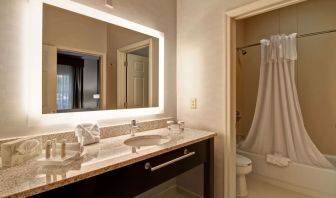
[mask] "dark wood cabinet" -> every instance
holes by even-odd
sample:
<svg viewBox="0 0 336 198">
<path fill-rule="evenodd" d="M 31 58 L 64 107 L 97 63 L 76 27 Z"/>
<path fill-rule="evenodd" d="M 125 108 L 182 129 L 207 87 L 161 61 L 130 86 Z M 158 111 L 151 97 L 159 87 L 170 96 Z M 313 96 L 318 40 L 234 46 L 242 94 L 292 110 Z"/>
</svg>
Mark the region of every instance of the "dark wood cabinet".
<svg viewBox="0 0 336 198">
<path fill-rule="evenodd" d="M 112 171 L 71 184 L 33 196 L 37 198 L 44 197 L 58 197 L 99 198 L 130 198 L 135 196 L 144 192 L 201 164 L 204 164 L 204 198 L 213 198 L 214 196 L 213 187 L 214 178 L 213 167 L 213 153 L 214 142 L 212 138 L 187 146 L 183 147 L 155 157 L 126 166 Z"/>
</svg>

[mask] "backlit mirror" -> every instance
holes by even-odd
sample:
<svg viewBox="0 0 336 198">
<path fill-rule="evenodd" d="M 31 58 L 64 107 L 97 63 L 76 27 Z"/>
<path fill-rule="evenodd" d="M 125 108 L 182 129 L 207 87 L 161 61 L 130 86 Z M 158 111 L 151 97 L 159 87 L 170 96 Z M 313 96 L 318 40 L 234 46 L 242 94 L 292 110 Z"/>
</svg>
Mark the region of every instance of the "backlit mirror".
<svg viewBox="0 0 336 198">
<path fill-rule="evenodd" d="M 138 108 L 158 107 L 159 94 L 159 39 L 154 37 L 79 14 L 43 3 L 43 26 L 42 79 L 42 114 L 73 112 Z"/>
</svg>

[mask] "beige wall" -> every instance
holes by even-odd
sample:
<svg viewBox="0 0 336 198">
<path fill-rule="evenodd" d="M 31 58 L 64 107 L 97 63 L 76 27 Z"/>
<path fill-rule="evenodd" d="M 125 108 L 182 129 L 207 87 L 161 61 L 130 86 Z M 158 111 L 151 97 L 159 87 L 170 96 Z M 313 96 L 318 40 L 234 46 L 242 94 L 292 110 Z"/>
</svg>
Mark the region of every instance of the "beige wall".
<svg viewBox="0 0 336 198">
<path fill-rule="evenodd" d="M 215 197 L 223 197 L 224 193 L 224 166 L 223 161 L 224 151 L 223 144 L 225 137 L 224 138 L 225 104 L 225 99 L 224 95 L 226 83 L 225 83 L 224 70 L 226 66 L 225 59 L 225 45 L 226 33 L 225 11 L 253 1 L 251 0 L 178 0 L 177 5 L 177 63 L 178 119 L 185 120 L 187 127 L 192 127 L 216 131 L 218 134 L 215 140 Z M 185 177 L 180 177 L 177 182 L 182 185 L 198 180 Z M 191 98 L 195 96 L 198 100 L 198 109 L 194 110 L 190 108 Z M 195 178 L 201 176 L 200 168 L 194 171 Z M 198 186 L 195 182 L 194 191 L 199 191 Z"/>
<path fill-rule="evenodd" d="M 87 17 L 52 6 L 44 5 L 43 12 L 43 43 L 60 47 L 64 47 L 85 50 L 94 51 L 102 53 L 106 53 L 107 49 L 107 23 Z"/>
<path fill-rule="evenodd" d="M 150 36 L 146 35 L 120 27 L 113 25 L 108 25 L 108 44 L 109 42 L 108 49 L 108 58 L 107 71 L 108 75 L 107 82 L 108 86 L 107 93 L 107 98 L 109 98 L 112 100 L 107 101 L 107 109 L 117 109 L 117 50 L 128 45 L 145 40 L 150 38 Z"/>
<path fill-rule="evenodd" d="M 81 52 L 88 52 L 86 51 L 94 52 L 98 55 L 102 54 L 106 54 L 108 45 L 107 36 L 107 23 L 69 11 L 45 4 L 43 6 L 43 44 L 46 45 L 52 46 L 58 49 L 69 49 Z M 52 64 L 47 64 L 42 67 L 48 66 L 49 69 L 43 72 L 43 102 L 47 97 L 50 98 L 56 94 L 56 71 L 57 73 L 56 65 Z M 54 108 L 52 108 L 48 104 L 49 110 L 43 110 L 43 113 L 56 113 L 56 96 L 49 101 Z M 56 59 L 56 53 L 49 57 Z M 107 98 L 103 100 L 109 101 L 111 100 Z M 85 71 L 83 76 L 88 75 Z M 84 77 L 84 84 L 87 79 Z M 89 94 L 91 99 L 92 101 L 92 95 Z M 88 68 L 84 67 L 84 71 Z M 102 80 L 100 84 L 104 84 Z M 105 93 L 101 92 L 102 93 L 105 97 Z M 50 60 L 43 60 L 48 62 Z M 86 76 L 90 78 L 90 75 Z"/>
<path fill-rule="evenodd" d="M 36 134 L 49 133 L 74 129 L 75 123 L 68 125 L 60 125 L 40 127 L 28 127 L 26 106 L 27 102 L 25 96 L 26 89 L 28 82 L 26 81 L 27 77 L 24 71 L 28 70 L 29 66 L 26 59 L 27 49 L 26 45 L 29 38 L 27 34 L 28 5 L 28 1 L 16 0 L 5 0 L 1 2 L 0 11 L 0 23 L 1 27 L 0 32 L 0 108 L 1 115 L 0 120 L 1 129 L 0 132 L 0 138 L 4 138 Z M 141 24 L 158 30 L 165 33 L 165 111 L 163 114 L 128 118 L 122 118 L 108 117 L 104 120 L 98 120 L 101 125 L 108 125 L 128 122 L 132 119 L 144 120 L 161 118 L 166 117 L 176 117 L 176 0 L 128 0 L 118 1 L 113 10 L 108 9 L 104 5 L 104 0 L 95 1 L 89 0 L 79 0 L 79 2 L 85 3 L 90 6 L 109 12 L 113 14 Z"/>
<path fill-rule="evenodd" d="M 336 83 L 336 57 L 334 56 L 336 49 L 336 33 L 327 34 L 302 38 L 298 39 L 298 57 L 296 77 L 299 97 L 301 107 L 306 128 L 310 136 L 322 153 L 336 155 L 335 138 L 336 140 L 336 90 L 334 86 Z M 272 34 L 297 32 L 298 34 L 302 34 L 333 29 L 336 29 L 336 1 L 332 0 L 311 0 L 306 2 L 253 17 L 240 22 L 239 26 L 243 26 L 244 33 L 238 40 L 243 41 L 243 45 L 259 42 L 260 39 L 267 38 Z M 237 86 L 237 108 L 243 113 L 243 119 L 238 124 L 238 128 L 237 132 L 246 135 L 251 125 L 254 113 L 258 87 L 260 60 L 259 62 L 260 52 L 259 47 L 253 47 L 246 49 L 247 55 L 238 54 L 239 64 L 237 66 L 237 85 L 241 84 L 241 86 Z"/>
</svg>

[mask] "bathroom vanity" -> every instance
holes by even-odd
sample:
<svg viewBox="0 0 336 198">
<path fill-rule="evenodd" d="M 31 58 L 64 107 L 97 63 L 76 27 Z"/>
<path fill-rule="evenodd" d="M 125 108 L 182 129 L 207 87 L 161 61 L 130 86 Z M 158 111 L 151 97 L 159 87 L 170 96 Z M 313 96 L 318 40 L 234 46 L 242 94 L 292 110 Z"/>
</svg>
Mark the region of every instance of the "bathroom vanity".
<svg viewBox="0 0 336 198">
<path fill-rule="evenodd" d="M 112 197 L 133 197 L 146 191 L 199 165 L 203 164 L 204 172 L 204 197 L 208 198 L 214 197 L 213 190 L 213 159 L 214 137 L 216 133 L 192 129 L 187 129 L 180 135 L 171 136 L 171 140 L 161 145 L 136 148 L 127 145 L 123 142 L 131 137 L 127 135 L 103 139 L 100 143 L 94 145 L 84 146 L 87 153 L 84 158 L 66 166 L 54 166 L 44 167 L 39 165 L 33 160 L 24 164 L 21 166 L 0 170 L 0 197 Z M 138 133 L 135 136 L 146 135 L 168 135 L 168 130 L 165 128 Z"/>
<path fill-rule="evenodd" d="M 47 0 L 29 1 L 29 49 L 27 53 L 29 69 L 28 75 L 29 85 L 24 91 L 27 95 L 28 126 L 34 129 L 46 129 L 50 126 L 59 126 L 60 131 L 63 127 L 82 123 L 88 120 L 105 121 L 122 118 L 134 118 L 151 115 L 159 115 L 165 118 L 165 60 L 164 33 L 74 1 Z M 85 153 L 81 158 L 66 165 L 41 165 L 36 157 L 9 168 L 0 168 L 0 197 L 109 197 L 124 198 L 133 197 L 177 176 L 186 171 L 203 164 L 204 172 L 204 197 L 213 198 L 213 171 L 214 139 L 215 133 L 187 128 L 180 134 L 169 134 L 165 119 L 160 125 L 150 126 L 153 122 L 139 124 L 141 132 L 134 135 L 151 135 L 157 137 L 170 137 L 168 141 L 150 145 L 134 146 L 135 139 L 130 140 L 129 125 L 120 125 L 101 128 L 100 143 L 84 146 Z M 49 138 L 41 135 L 43 146 L 46 140 L 53 140 L 57 135 L 57 141 L 65 139 L 69 142 L 76 142 L 73 131 L 50 135 Z M 48 135 L 51 131 L 45 131 Z"/>
</svg>

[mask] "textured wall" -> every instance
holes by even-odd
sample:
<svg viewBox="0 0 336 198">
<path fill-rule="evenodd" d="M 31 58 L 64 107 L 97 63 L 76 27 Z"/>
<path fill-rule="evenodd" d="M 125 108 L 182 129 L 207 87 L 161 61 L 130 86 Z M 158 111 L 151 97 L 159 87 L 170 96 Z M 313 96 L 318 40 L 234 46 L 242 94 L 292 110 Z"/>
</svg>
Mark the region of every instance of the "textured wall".
<svg viewBox="0 0 336 198">
<path fill-rule="evenodd" d="M 0 138 L 21 136 L 68 130 L 73 129 L 73 125 L 59 125 L 40 128 L 29 127 L 27 122 L 26 101 L 25 93 L 28 82 L 25 73 L 29 68 L 26 57 L 26 44 L 28 40 L 26 28 L 28 15 L 28 1 L 22 0 L 2 0 L 0 8 L 0 110 L 1 115 L 0 120 Z M 114 1 L 116 9 L 110 10 L 103 6 L 105 0 L 79 0 L 79 2 L 85 3 L 93 7 L 109 12 L 113 14 L 141 24 L 158 30 L 165 33 L 165 112 L 164 114 L 135 118 L 140 120 L 151 119 L 166 117 L 176 117 L 176 0 L 119 0 Z M 128 122 L 135 117 L 125 119 L 115 118 L 106 118 L 108 124 L 115 124 Z"/>
</svg>

